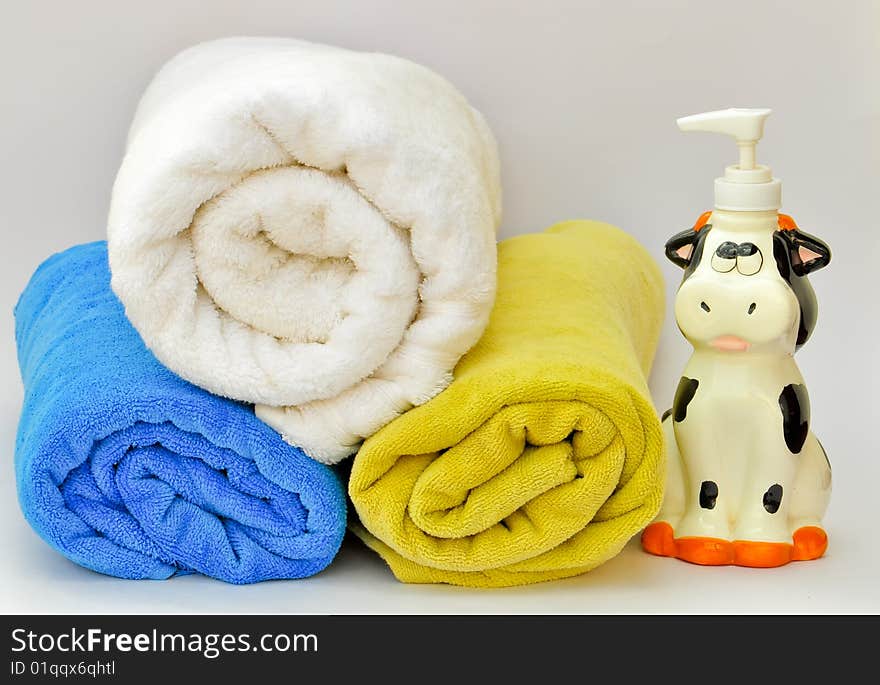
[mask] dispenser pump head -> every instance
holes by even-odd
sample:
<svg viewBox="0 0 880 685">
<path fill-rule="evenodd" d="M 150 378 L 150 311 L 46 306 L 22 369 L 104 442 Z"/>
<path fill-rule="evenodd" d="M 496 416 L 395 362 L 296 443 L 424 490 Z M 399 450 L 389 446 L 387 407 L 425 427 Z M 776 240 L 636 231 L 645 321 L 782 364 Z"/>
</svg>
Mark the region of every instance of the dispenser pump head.
<svg viewBox="0 0 880 685">
<path fill-rule="evenodd" d="M 682 131 L 705 131 L 725 134 L 735 138 L 739 151 L 739 164 L 727 166 L 723 177 L 715 179 L 715 208 L 720 210 L 741 211 L 754 211 L 777 210 L 781 207 L 781 180 L 772 177 L 771 168 L 756 163 L 756 145 L 763 135 L 764 122 L 773 110 L 763 109 L 731 108 L 679 118 L 676 122 Z"/>
</svg>

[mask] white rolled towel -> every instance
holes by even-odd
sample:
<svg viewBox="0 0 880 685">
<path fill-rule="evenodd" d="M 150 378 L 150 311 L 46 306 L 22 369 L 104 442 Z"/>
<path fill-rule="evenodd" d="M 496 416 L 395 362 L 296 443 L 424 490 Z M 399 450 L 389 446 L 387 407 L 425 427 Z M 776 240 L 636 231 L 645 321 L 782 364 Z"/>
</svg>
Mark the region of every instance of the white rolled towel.
<svg viewBox="0 0 880 685">
<path fill-rule="evenodd" d="M 484 331 L 494 298 L 496 269 L 495 233 L 500 219 L 500 179 L 496 144 L 483 118 L 449 82 L 424 67 L 388 55 L 357 52 L 286 39 L 236 38 L 201 44 L 180 53 L 160 70 L 139 104 L 112 196 L 108 232 L 112 285 L 135 328 L 160 361 L 181 376 L 217 394 L 256 404 L 256 414 L 316 459 L 330 464 L 357 450 L 359 443 L 400 413 L 431 398 L 449 383 L 453 367 Z"/>
</svg>

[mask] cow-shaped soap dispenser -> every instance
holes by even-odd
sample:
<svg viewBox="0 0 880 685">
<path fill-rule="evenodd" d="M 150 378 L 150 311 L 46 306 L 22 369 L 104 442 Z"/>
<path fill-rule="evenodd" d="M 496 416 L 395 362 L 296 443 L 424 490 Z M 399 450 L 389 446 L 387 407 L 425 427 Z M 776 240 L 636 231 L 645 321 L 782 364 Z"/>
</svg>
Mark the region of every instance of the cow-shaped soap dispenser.
<svg viewBox="0 0 880 685">
<path fill-rule="evenodd" d="M 666 256 L 685 271 L 673 307 L 679 328 L 694 349 L 674 394 L 673 407 L 663 415 L 668 467 L 664 503 L 656 520 L 641 535 L 645 551 L 701 564 L 770 567 L 821 557 L 828 543 L 821 523 L 831 492 L 831 468 L 822 446 L 810 429 L 810 398 L 793 354 L 809 337 L 817 319 L 817 303 L 807 275 L 830 263 L 829 246 L 799 229 L 791 217 L 779 213 L 782 185 L 767 166 L 755 164 L 755 149 L 770 109 L 730 109 L 680 118 L 677 123 L 682 131 L 709 131 L 734 137 L 740 152 L 739 164 L 727 167 L 723 177 L 715 180 L 715 208 L 701 215 L 694 226 L 673 236 L 666 244 Z"/>
</svg>

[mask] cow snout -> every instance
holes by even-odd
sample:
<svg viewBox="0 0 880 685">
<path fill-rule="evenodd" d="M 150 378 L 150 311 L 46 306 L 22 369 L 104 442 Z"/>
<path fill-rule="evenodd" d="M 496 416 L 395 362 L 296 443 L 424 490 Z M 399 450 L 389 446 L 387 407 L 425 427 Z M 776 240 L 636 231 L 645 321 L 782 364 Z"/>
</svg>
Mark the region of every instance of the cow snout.
<svg viewBox="0 0 880 685">
<path fill-rule="evenodd" d="M 692 277 L 684 282 L 680 288 L 675 303 L 675 315 L 681 331 L 695 346 L 701 344 L 725 351 L 746 351 L 758 345 L 777 343 L 786 347 L 793 344 L 799 313 L 797 299 L 784 282 L 766 279 L 729 279 L 725 282 L 712 278 L 701 279 Z"/>
</svg>

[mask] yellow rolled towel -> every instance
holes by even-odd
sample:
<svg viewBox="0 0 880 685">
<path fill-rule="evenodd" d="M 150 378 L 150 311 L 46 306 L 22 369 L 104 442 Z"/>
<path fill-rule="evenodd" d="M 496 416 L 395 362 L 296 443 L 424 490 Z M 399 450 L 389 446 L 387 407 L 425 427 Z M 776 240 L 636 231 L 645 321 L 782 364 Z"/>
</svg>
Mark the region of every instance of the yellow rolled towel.
<svg viewBox="0 0 880 685">
<path fill-rule="evenodd" d="M 646 384 L 663 317 L 664 291 L 658 265 L 634 239 L 608 223 L 569 220 L 539 233 L 512 238 L 499 243 L 497 301 L 483 339 L 458 363 L 452 384 L 435 398 L 397 418 L 364 443 L 353 462 L 348 490 L 360 520 L 351 529 L 385 559 L 398 579 L 407 583 L 439 582 L 478 587 L 508 586 L 561 578 L 585 572 L 612 558 L 657 513 L 662 497 L 664 458 L 660 426 Z"/>
</svg>

